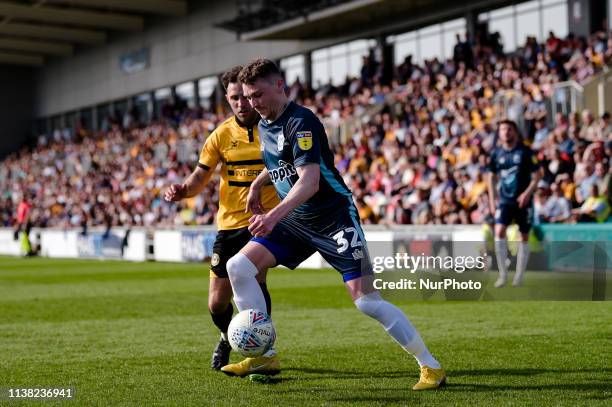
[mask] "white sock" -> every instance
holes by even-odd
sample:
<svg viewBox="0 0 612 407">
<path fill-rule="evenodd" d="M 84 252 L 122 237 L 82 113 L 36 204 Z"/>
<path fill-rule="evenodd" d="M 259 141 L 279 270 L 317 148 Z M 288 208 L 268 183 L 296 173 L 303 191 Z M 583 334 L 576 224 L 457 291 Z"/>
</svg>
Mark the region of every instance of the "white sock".
<svg viewBox="0 0 612 407">
<path fill-rule="evenodd" d="M 421 367 L 425 365 L 437 369 L 441 367 L 438 361 L 433 357 L 424 343 L 418 332 L 405 315 L 398 307 L 382 299 L 379 293 L 375 292 L 362 296 L 355 301 L 356 307 L 365 314 L 375 319 L 381 323 L 389 335 L 409 353 L 413 355 Z"/>
<path fill-rule="evenodd" d="M 234 301 L 239 311 L 251 309 L 267 310 L 265 299 L 260 286 L 256 279 L 258 271 L 254 264 L 250 261 L 246 255 L 238 253 L 227 262 L 226 266 L 234 295 Z"/>
<path fill-rule="evenodd" d="M 521 242 L 518 249 L 517 258 L 516 272 L 517 276 L 522 276 L 522 275 L 526 269 L 529 258 L 530 251 L 529 242 Z"/>
<path fill-rule="evenodd" d="M 499 277 L 505 279 L 507 274 L 508 245 L 506 239 L 499 239 L 495 241 L 495 250 L 497 262 L 499 273 Z"/>
</svg>

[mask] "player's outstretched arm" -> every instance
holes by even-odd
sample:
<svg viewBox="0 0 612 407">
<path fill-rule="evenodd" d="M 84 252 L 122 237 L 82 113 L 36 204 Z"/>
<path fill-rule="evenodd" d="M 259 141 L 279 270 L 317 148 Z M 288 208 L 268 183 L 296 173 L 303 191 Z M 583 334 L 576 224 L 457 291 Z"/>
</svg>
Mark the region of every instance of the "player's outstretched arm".
<svg viewBox="0 0 612 407">
<path fill-rule="evenodd" d="M 314 163 L 310 163 L 305 165 L 297 167 L 296 172 L 297 171 L 299 178 L 298 180 L 291 189 L 283 201 L 270 212 L 271 216 L 279 220 L 283 218 L 287 215 L 294 209 L 304 203 L 314 195 L 319 190 L 320 168 L 319 164 Z"/>
<path fill-rule="evenodd" d="M 200 193 L 208 182 L 212 174 L 212 170 L 203 168 L 198 166 L 186 180 L 183 184 L 173 184 L 164 192 L 164 199 L 167 201 L 179 201 L 186 198 L 190 198 Z"/>
<path fill-rule="evenodd" d="M 245 212 L 251 212 L 254 214 L 264 214 L 264 208 L 261 202 L 261 190 L 263 186 L 270 184 L 271 180 L 267 168 L 264 168 L 263 170 L 252 183 L 247 197 L 247 201 L 245 209 Z"/>
<path fill-rule="evenodd" d="M 320 169 L 319 164 L 314 163 L 310 163 L 296 168 L 299 178 L 290 191 L 280 204 L 265 215 L 254 215 L 250 220 L 251 224 L 248 230 L 256 237 L 264 236 L 270 233 L 276 224 L 293 210 L 311 198 L 319 190 Z"/>
</svg>

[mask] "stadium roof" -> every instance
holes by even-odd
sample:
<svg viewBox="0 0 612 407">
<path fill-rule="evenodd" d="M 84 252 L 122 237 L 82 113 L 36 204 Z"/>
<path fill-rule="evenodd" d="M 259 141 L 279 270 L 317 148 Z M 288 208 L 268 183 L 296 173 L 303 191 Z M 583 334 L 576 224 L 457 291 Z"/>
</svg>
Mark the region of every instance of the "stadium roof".
<svg viewBox="0 0 612 407">
<path fill-rule="evenodd" d="M 481 10 L 524 1 L 502 0 L 464 0 L 460 2 L 453 0 L 315 0 L 311 1 L 287 0 L 238 0 L 238 13 L 234 18 L 218 23 L 217 26 L 237 33 L 242 40 L 260 40 L 315 39 L 336 38 L 358 34 L 373 34 L 399 32 L 403 29 L 463 15 L 469 10 Z"/>
<path fill-rule="evenodd" d="M 77 46 L 82 47 L 105 43 L 112 32 L 135 32 L 143 30 L 145 18 L 152 15 L 171 16 L 184 16 L 187 12 L 187 1 L 179 0 L 20 0 L 6 1 L 0 0 L 0 64 L 10 64 L 39 66 L 44 64 L 47 58 L 71 56 Z"/>
</svg>

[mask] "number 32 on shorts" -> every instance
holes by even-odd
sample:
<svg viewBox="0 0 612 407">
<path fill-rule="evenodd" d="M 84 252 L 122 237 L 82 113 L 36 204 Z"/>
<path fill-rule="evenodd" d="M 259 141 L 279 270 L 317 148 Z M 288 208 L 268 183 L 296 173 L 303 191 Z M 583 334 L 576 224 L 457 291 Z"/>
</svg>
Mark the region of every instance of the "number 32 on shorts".
<svg viewBox="0 0 612 407">
<path fill-rule="evenodd" d="M 337 242 L 339 246 L 337 249 L 337 253 L 343 253 L 348 249 L 349 245 L 349 241 L 345 238 L 345 234 L 352 234 L 350 245 L 351 248 L 358 247 L 362 246 L 362 242 L 358 240 L 358 235 L 357 230 L 353 227 L 349 227 L 341 230 L 331 237 Z"/>
</svg>

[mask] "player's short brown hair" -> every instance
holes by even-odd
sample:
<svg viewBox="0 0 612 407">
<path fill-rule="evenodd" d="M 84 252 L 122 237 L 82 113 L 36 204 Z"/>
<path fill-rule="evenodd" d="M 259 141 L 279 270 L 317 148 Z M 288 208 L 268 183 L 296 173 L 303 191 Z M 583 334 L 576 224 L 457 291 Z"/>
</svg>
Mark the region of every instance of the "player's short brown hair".
<svg viewBox="0 0 612 407">
<path fill-rule="evenodd" d="M 282 77 L 281 71 L 280 70 L 276 63 L 268 59 L 260 58 L 252 61 L 242 69 L 240 73 L 238 78 L 240 82 L 248 84 L 252 84 L 258 80 L 258 79 L 267 78 L 273 75 L 278 75 Z"/>
<path fill-rule="evenodd" d="M 227 91 L 227 88 L 230 83 L 237 83 L 239 82 L 238 77 L 240 73 L 243 68 L 242 66 L 238 65 L 223 73 L 221 77 L 221 80 L 224 90 Z"/>
<path fill-rule="evenodd" d="M 505 120 L 501 120 L 498 124 L 498 129 L 502 124 L 506 124 L 509 125 L 519 136 L 520 134 L 520 132 L 516 123 L 512 120 L 508 119 L 503 119 Z"/>
</svg>

